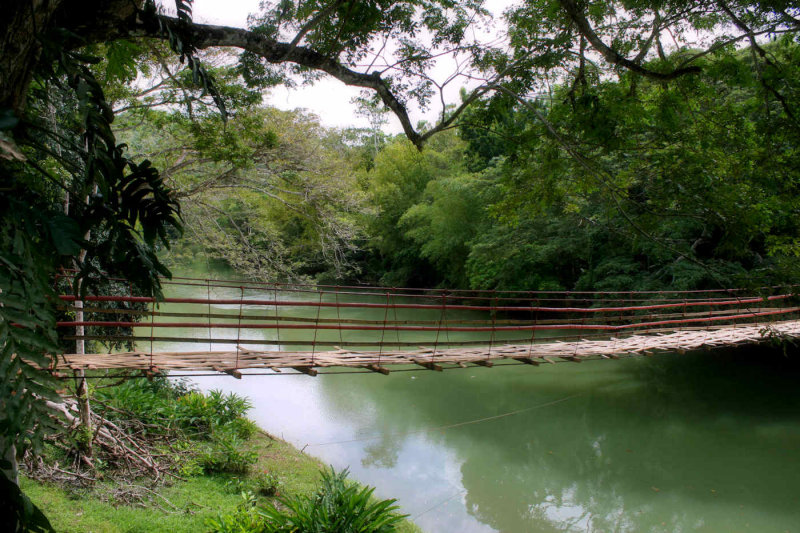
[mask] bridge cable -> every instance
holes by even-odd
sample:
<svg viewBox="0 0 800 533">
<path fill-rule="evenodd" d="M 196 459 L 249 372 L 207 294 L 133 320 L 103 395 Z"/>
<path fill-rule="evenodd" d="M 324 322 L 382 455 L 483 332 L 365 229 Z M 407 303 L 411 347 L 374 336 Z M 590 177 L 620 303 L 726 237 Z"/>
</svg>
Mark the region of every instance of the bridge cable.
<svg viewBox="0 0 800 533">
<path fill-rule="evenodd" d="M 431 356 L 431 363 L 435 363 L 435 358 L 438 346 L 441 329 L 447 305 L 447 293 L 445 290 L 442 294 L 442 305 L 440 311 L 440 315 L 438 323 L 436 335 L 433 352 Z"/>
<path fill-rule="evenodd" d="M 317 338 L 317 334 L 319 330 L 320 318 L 320 312 L 322 307 L 320 304 L 317 308 L 316 318 L 315 323 L 314 334 L 312 342 L 312 358 L 311 365 L 313 368 L 315 361 L 315 357 Z M 323 299 L 324 289 L 319 292 L 319 303 L 321 304 Z"/>
<path fill-rule="evenodd" d="M 535 310 L 539 304 L 538 299 L 532 299 L 530 303 L 531 305 L 531 319 L 534 326 L 531 330 L 532 333 L 529 347 L 528 356 L 529 361 L 532 357 L 532 352 L 533 346 L 535 342 L 536 328 L 538 325 L 538 311 Z"/>
<path fill-rule="evenodd" d="M 150 370 L 152 371 L 154 367 L 153 359 L 153 355 L 154 349 L 153 350 L 154 332 L 155 305 L 155 299 L 153 299 L 151 309 L 151 314 L 150 337 Z"/>
<path fill-rule="evenodd" d="M 446 430 L 500 419 L 551 406 L 579 397 L 584 396 L 594 391 L 590 390 L 574 394 L 555 400 L 495 415 L 445 425 L 393 433 L 389 436 L 393 438 L 416 434 L 420 434 L 435 431 Z M 381 434 L 374 434 L 369 436 L 345 440 L 311 444 L 307 444 L 303 447 L 317 447 L 352 443 L 380 439 L 387 435 Z"/>
<path fill-rule="evenodd" d="M 381 330 L 381 339 L 379 348 L 378 361 L 378 366 L 380 366 L 382 361 L 382 353 L 384 346 L 384 341 L 387 324 L 389 310 L 390 296 L 389 291 L 386 291 L 386 301 L 387 305 L 385 309 L 384 317 L 383 322 L 383 327 Z"/>
<path fill-rule="evenodd" d="M 396 288 L 393 286 L 391 290 L 392 294 L 393 313 L 395 325 L 398 323 L 397 308 L 397 299 Z M 394 330 L 396 334 L 397 350 L 398 352 L 402 350 L 400 342 L 400 333 L 399 329 Z"/>
<path fill-rule="evenodd" d="M 240 285 L 240 291 L 239 312 L 237 330 L 236 351 L 236 355 L 235 370 L 239 370 L 240 346 L 241 325 L 243 309 L 244 287 Z"/>
<path fill-rule="evenodd" d="M 491 360 L 492 358 L 492 351 L 495 338 L 496 324 L 497 302 L 497 298 L 494 288 L 492 291 L 491 307 L 490 314 L 491 312 L 492 323 L 490 335 L 490 342 L 489 346 L 488 359 Z"/>
<path fill-rule="evenodd" d="M 335 294 L 335 298 L 337 318 L 337 324 L 341 326 L 342 324 L 340 309 L 339 302 L 339 293 L 340 289 L 336 287 Z M 344 346 L 343 337 L 343 329 L 338 327 L 340 347 Z"/>
<path fill-rule="evenodd" d="M 210 281 L 207 277 L 206 281 L 207 295 L 208 304 L 207 308 L 208 308 L 208 329 L 209 349 L 210 353 L 213 349 L 211 340 L 212 338 L 211 317 L 212 311 L 210 293 Z"/>
<path fill-rule="evenodd" d="M 274 295 L 275 317 L 275 323 L 277 346 L 279 352 L 281 350 L 280 337 L 280 326 L 278 304 L 278 284 L 279 283 L 275 282 L 274 287 Z"/>
</svg>

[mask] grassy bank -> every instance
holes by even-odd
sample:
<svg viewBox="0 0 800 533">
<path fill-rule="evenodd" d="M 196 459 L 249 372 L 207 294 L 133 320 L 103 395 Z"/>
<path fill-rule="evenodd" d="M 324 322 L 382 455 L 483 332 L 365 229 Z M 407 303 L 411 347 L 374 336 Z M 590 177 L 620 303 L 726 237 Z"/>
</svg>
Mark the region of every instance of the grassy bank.
<svg viewBox="0 0 800 533">
<path fill-rule="evenodd" d="M 227 433 L 212 425 L 210 435 L 199 432 L 188 437 L 187 444 L 175 465 L 178 477 L 164 483 L 145 478 L 131 479 L 115 475 L 110 468 L 81 471 L 82 475 L 93 478 L 89 483 L 59 483 L 22 476 L 20 483 L 23 490 L 48 517 L 57 532 L 136 532 L 167 531 L 171 533 L 213 531 L 261 531 L 257 528 L 235 529 L 229 525 L 242 521 L 242 510 L 266 509 L 270 506 L 285 510 L 283 502 L 311 497 L 320 490 L 321 471 L 325 468 L 320 461 L 301 452 L 289 444 L 260 430 L 250 431 L 246 438 L 227 439 Z M 161 400 L 152 402 L 146 387 L 120 397 L 152 411 L 156 403 L 163 414 L 167 410 Z M 212 441 L 217 449 L 220 441 L 230 443 L 236 450 L 228 449 L 226 456 L 246 458 L 240 465 L 227 463 L 221 465 L 214 454 L 207 451 Z M 45 449 L 44 460 L 51 465 L 68 464 L 69 455 L 51 446 Z M 162 419 L 164 425 L 177 432 L 176 415 L 171 412 Z M 420 530 L 408 521 L 402 521 L 394 531 L 415 532 Z M 192 404 L 198 404 L 197 393 L 193 391 Z M 179 395 L 176 405 L 187 403 Z M 192 423 L 198 423 L 195 412 Z M 241 426 L 240 420 L 233 425 Z"/>
</svg>

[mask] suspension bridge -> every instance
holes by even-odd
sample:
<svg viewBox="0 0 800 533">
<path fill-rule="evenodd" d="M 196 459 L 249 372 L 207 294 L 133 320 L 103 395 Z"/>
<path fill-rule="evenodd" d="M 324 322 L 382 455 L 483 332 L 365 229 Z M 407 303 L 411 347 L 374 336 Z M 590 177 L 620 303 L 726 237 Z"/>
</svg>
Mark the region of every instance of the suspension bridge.
<svg viewBox="0 0 800 533">
<path fill-rule="evenodd" d="M 63 340 L 81 345 L 90 340 L 103 353 L 66 353 L 56 356 L 52 371 L 120 369 L 137 370 L 147 374 L 186 372 L 225 373 L 239 378 L 247 374 L 293 371 L 309 374 L 355 371 L 387 374 L 400 366 L 437 371 L 473 365 L 489 367 L 506 364 L 536 365 L 697 350 L 800 338 L 800 301 L 792 287 L 769 287 L 756 290 L 730 289 L 686 291 L 484 291 L 325 285 L 293 285 L 183 278 L 162 281 L 169 296 L 161 300 L 130 294 L 78 296 L 60 295 L 63 320 L 57 324 Z"/>
</svg>

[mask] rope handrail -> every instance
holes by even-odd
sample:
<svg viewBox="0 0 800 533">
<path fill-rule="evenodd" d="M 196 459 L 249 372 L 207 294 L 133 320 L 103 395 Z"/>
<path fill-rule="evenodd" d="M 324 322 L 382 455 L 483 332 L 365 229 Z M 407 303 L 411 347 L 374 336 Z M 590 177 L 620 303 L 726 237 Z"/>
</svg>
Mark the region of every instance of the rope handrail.
<svg viewBox="0 0 800 533">
<path fill-rule="evenodd" d="M 604 330 L 611 331 L 671 324 L 710 322 L 786 314 L 800 311 L 800 306 L 778 310 L 730 315 L 656 321 L 617 325 L 609 324 L 577 324 L 565 323 L 549 325 L 530 325 L 460 326 L 413 326 L 354 324 L 350 325 L 315 324 L 282 324 L 279 329 L 322 330 L 383 331 L 424 331 L 435 332 L 440 331 L 463 332 L 523 331 L 538 330 L 569 330 L 573 329 L 590 330 Z M 57 327 L 77 327 L 84 326 L 134 328 L 138 327 L 159 328 L 208 328 L 208 323 L 172 322 L 156 322 L 149 324 L 126 321 L 57 321 Z M 212 323 L 210 327 L 220 329 L 242 329 L 241 323 Z M 276 329 L 275 324 L 258 323 L 245 325 L 247 329 Z"/>
<path fill-rule="evenodd" d="M 290 288 L 281 283 L 225 285 L 219 281 L 190 279 L 168 283 L 186 287 L 162 299 L 131 295 L 60 295 L 57 307 L 66 316 L 56 323 L 64 340 L 100 341 L 99 347 L 128 345 L 136 351 L 98 354 L 62 354 L 55 367 L 76 369 L 137 368 L 149 374 L 177 370 L 211 370 L 242 378 L 242 370 L 264 369 L 277 372 L 286 367 L 313 376 L 322 368 L 333 366 L 355 367 L 383 374 L 390 372 L 386 365 L 414 365 L 435 371 L 472 364 L 489 367 L 509 359 L 535 366 L 559 359 L 576 362 L 592 357 L 617 359 L 625 353 L 648 354 L 654 351 L 694 349 L 698 347 L 758 342 L 773 334 L 800 337 L 800 299 L 794 291 L 781 286 L 757 294 L 740 289 L 680 291 L 476 291 L 435 289 L 379 288 L 381 292 L 371 292 L 350 286 L 314 286 L 313 290 Z M 204 351 L 193 351 L 198 344 L 205 344 Z M 74 314 L 79 307 L 85 315 Z"/>
<path fill-rule="evenodd" d="M 493 294 L 543 295 L 550 294 L 589 295 L 628 295 L 632 294 L 643 295 L 672 294 L 725 294 L 782 289 L 791 289 L 800 287 L 798 284 L 788 284 L 745 288 L 695 289 L 687 290 L 643 290 L 639 291 L 621 290 L 617 291 L 605 290 L 527 290 L 505 289 L 475 289 L 408 287 L 392 287 L 393 292 L 404 291 L 420 294 L 411 294 L 407 295 L 424 297 L 425 293 L 448 293 L 449 299 L 459 293 L 474 294 L 487 294 L 486 299 L 494 298 Z M 344 290 L 369 291 L 376 296 L 382 296 L 388 287 L 371 285 L 346 285 L 276 282 L 266 282 L 226 279 L 214 279 L 180 276 L 174 276 L 170 278 L 160 277 L 162 284 L 193 286 L 182 282 L 187 281 L 202 282 L 195 285 L 205 287 L 208 282 L 212 288 L 220 288 L 273 289 L 278 286 L 281 291 L 291 292 L 298 287 L 309 288 L 309 292 L 317 292 L 317 289 L 330 290 Z M 70 277 L 78 273 L 77 269 L 65 269 L 56 277 Z M 122 278 L 107 277 L 113 281 L 128 281 Z M 354 294 L 367 294 L 362 291 Z"/>
<path fill-rule="evenodd" d="M 542 324 L 581 323 L 602 320 L 617 322 L 625 322 L 653 318 L 670 318 L 734 314 L 741 313 L 741 308 L 720 309 L 709 312 L 703 311 L 688 313 L 684 312 L 664 313 L 628 314 L 613 314 L 583 318 L 541 319 L 537 321 Z M 399 320 L 383 320 L 363 318 L 333 318 L 279 315 L 245 315 L 240 316 L 243 321 L 274 321 L 355 324 L 439 324 L 438 320 L 415 319 Z M 154 316 L 161 317 L 223 319 L 228 320 L 239 319 L 238 315 L 227 313 L 211 313 L 155 311 L 121 308 L 83 307 L 83 312 L 104 315 L 127 315 Z M 443 320 L 442 324 L 512 324 L 527 323 L 532 320 L 510 318 L 495 320 L 491 319 L 458 318 Z M 748 309 L 752 311 L 766 311 L 780 309 L 773 307 L 758 307 Z M 61 311 L 75 311 L 78 307 L 68 306 L 57 306 Z M 531 310 L 535 312 L 536 308 L 532 306 Z"/>
<path fill-rule="evenodd" d="M 448 305 L 397 303 L 301 301 L 297 300 L 274 300 L 218 298 L 180 298 L 170 297 L 159 300 L 144 296 L 102 296 L 92 295 L 81 297 L 71 295 L 59 295 L 61 301 L 118 302 L 141 303 L 169 303 L 235 305 L 242 303 L 252 306 L 309 307 L 384 309 L 388 308 L 403 309 L 421 309 L 440 310 L 445 308 L 454 310 L 519 312 L 535 312 L 570 313 L 596 313 L 666 309 L 705 306 L 731 306 L 781 300 L 792 298 L 792 293 L 772 296 L 714 301 L 700 301 L 658 304 L 638 306 L 602 307 L 550 307 L 471 305 L 457 304 Z"/>
</svg>

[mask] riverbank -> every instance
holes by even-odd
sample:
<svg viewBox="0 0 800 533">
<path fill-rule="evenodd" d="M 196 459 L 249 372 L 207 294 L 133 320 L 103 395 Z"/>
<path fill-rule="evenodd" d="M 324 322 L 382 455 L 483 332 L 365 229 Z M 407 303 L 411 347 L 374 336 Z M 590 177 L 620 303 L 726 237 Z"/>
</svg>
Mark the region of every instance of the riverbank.
<svg viewBox="0 0 800 533">
<path fill-rule="evenodd" d="M 38 480 L 23 471 L 20 481 L 21 488 L 46 515 L 57 532 L 99 533 L 167 531 L 173 533 L 229 530 L 219 526 L 222 517 L 232 520 L 244 508 L 263 508 L 272 504 L 282 509 L 280 499 L 309 496 L 319 490 L 324 463 L 262 430 L 255 429 L 245 438 L 229 440 L 228 456 L 246 458 L 247 467 L 240 468 L 209 468 L 206 447 L 216 438 L 198 432 L 177 461 L 176 477 L 165 483 L 163 479 L 157 482 L 151 478 L 133 478 L 116 475 L 100 456 L 94 456 L 96 470 L 82 470 L 73 482 L 54 482 L 37 473 Z M 64 472 L 70 471 L 66 456 L 61 456 L 53 445 L 46 445 L 43 458 L 52 472 L 54 466 Z M 417 527 L 404 520 L 396 531 L 407 533 L 420 531 Z M 173 431 L 171 423 L 164 423 L 168 431 Z M 202 394 L 192 392 L 193 398 L 202 398 Z M 221 433 L 218 428 L 212 427 L 210 433 Z M 179 400 L 175 404 L 187 403 Z"/>
</svg>

